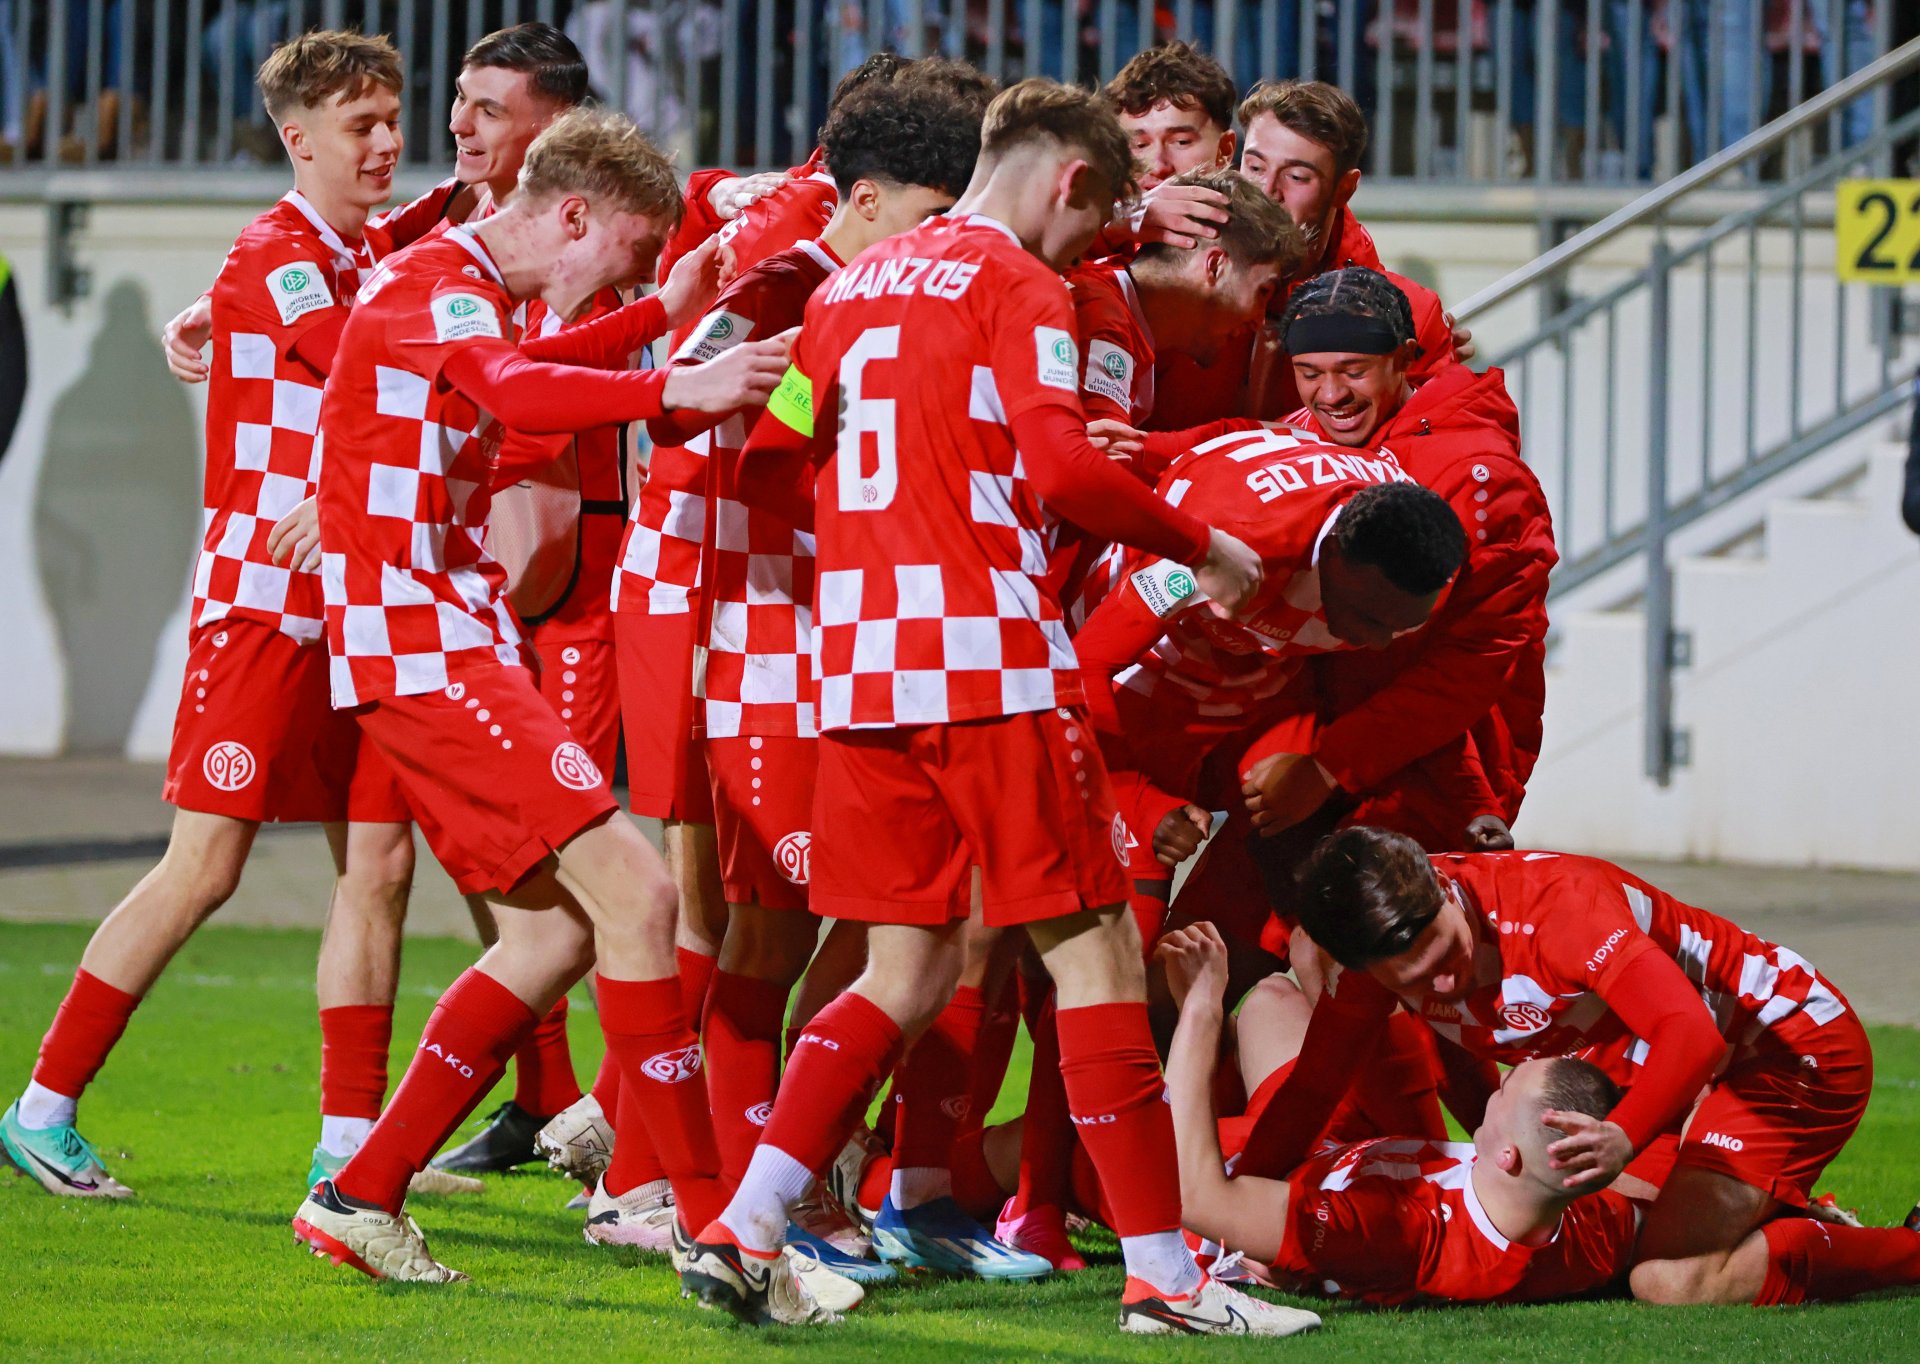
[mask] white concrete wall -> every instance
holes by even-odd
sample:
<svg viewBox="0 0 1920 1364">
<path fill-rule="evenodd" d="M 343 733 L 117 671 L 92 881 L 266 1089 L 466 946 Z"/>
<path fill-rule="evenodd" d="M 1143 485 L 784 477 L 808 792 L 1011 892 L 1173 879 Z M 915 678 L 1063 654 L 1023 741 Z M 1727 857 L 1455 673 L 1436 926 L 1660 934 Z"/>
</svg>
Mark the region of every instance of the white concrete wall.
<svg viewBox="0 0 1920 1364">
<path fill-rule="evenodd" d="M 1906 787 L 1920 760 L 1920 724 L 1899 728 L 1913 687 L 1920 559 L 1896 538 L 1869 539 L 1796 508 L 1775 518 L 1765 565 L 1688 564 L 1679 593 L 1682 626 L 1694 630 L 1700 665 L 1679 683 L 1683 723 L 1694 730 L 1695 765 L 1663 793 L 1638 780 L 1639 625 L 1632 615 L 1568 615 L 1549 694 L 1548 750 L 1520 831 L 1536 844 L 1780 862 L 1920 867 Z M 228 205 L 96 207 L 77 244 L 93 290 L 66 313 L 47 306 L 48 218 L 43 206 L 0 204 L 0 245 L 14 264 L 27 317 L 31 377 L 27 406 L 0 474 L 0 636 L 0 753 L 39 754 L 86 750 L 164 757 L 185 649 L 187 585 L 196 533 L 180 516 L 198 503 L 204 388 L 183 389 L 165 376 L 158 329 L 208 283 L 250 209 Z M 1724 286 L 1716 298 L 1718 354 L 1702 354 L 1699 299 L 1682 296 L 1675 353 L 1675 463 L 1698 458 L 1701 436 L 1734 431 L 1744 391 L 1745 294 Z M 1387 262 L 1461 299 L 1534 256 L 1538 238 L 1530 223 L 1435 224 L 1374 215 L 1362 200 Z M 1526 409 L 1528 451 L 1556 499 L 1570 482 L 1576 507 L 1561 531 L 1568 543 L 1598 534 L 1602 432 L 1590 356 L 1575 350 L 1574 458 L 1561 461 L 1560 372 L 1537 373 Z M 1646 427 L 1638 403 L 1646 377 L 1628 338 L 1611 465 L 1619 514 L 1638 515 Z M 1762 252 L 1763 343 L 1776 344 L 1787 315 L 1785 257 L 1769 244 Z M 1645 239 L 1624 241 L 1575 284 L 1584 293 L 1634 269 L 1647 251 Z M 1480 325 L 1483 358 L 1519 334 L 1530 317 L 1512 308 Z M 1805 293 L 1805 325 L 1829 327 L 1841 294 L 1818 279 Z M 1762 434 L 1784 420 L 1786 384 L 1778 378 L 1760 385 Z M 1802 374 L 1807 411 L 1832 400 L 1833 364 Z M 1864 354 L 1865 308 L 1849 303 L 1849 333 Z M 1805 598 L 1788 629 L 1765 602 Z M 1825 532 L 1828 553 L 1773 553 Z M 1706 421 L 1702 394 L 1712 389 L 1719 419 Z M 1816 241 L 1808 263 L 1827 264 Z"/>
</svg>

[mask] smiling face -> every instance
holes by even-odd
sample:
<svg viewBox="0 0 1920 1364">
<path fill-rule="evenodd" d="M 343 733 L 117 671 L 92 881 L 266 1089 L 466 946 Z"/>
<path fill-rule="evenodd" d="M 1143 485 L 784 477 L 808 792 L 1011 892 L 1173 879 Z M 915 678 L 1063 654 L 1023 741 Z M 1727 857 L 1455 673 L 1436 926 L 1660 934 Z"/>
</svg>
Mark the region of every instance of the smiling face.
<svg viewBox="0 0 1920 1364">
<path fill-rule="evenodd" d="M 458 74 L 449 125 L 456 147 L 455 176 L 462 184 L 490 186 L 497 201 L 509 195 L 518 178 L 529 144 L 565 108 L 557 101 L 533 91 L 529 74 L 503 67 L 466 66 Z"/>
<path fill-rule="evenodd" d="M 400 95 L 385 86 L 369 81 L 356 92 L 345 93 L 315 108 L 296 109 L 286 120 L 281 135 L 296 164 L 304 163 L 316 181 L 358 208 L 372 209 L 390 198 L 393 174 L 403 146 L 400 124 Z"/>
<path fill-rule="evenodd" d="M 1475 934 L 1473 922 L 1455 892 L 1443 882 L 1445 893 L 1439 913 L 1402 953 L 1369 964 L 1368 972 L 1385 987 L 1401 997 L 1418 1003 L 1430 999 L 1452 1003 L 1464 998 L 1471 991 L 1474 981 Z"/>
<path fill-rule="evenodd" d="M 1360 172 L 1356 169 L 1339 175 L 1332 150 L 1283 125 L 1273 113 L 1263 113 L 1254 117 L 1247 127 L 1240 173 L 1286 207 L 1289 216 L 1317 247 L 1324 244 L 1334 216 L 1358 187 Z"/>
<path fill-rule="evenodd" d="M 1319 353 L 1291 356 L 1297 391 L 1330 441 L 1343 446 L 1358 448 L 1370 445 L 1376 432 L 1399 410 L 1409 393 L 1406 376 L 1413 357 L 1412 342 L 1389 354 Z"/>
<path fill-rule="evenodd" d="M 1137 115 L 1121 111 L 1116 114 L 1128 137 L 1135 159 L 1141 164 L 1140 188 L 1146 192 L 1167 180 L 1190 171 L 1203 171 L 1223 168 L 1231 162 L 1235 140 L 1232 132 L 1220 128 L 1197 104 L 1182 105 L 1162 99 Z"/>
</svg>

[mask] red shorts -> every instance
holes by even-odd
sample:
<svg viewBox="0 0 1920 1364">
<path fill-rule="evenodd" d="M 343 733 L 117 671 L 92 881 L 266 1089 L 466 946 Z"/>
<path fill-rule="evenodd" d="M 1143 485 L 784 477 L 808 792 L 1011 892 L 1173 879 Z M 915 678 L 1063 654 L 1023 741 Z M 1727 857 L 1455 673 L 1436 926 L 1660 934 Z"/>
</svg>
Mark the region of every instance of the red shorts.
<svg viewBox="0 0 1920 1364">
<path fill-rule="evenodd" d="M 618 684 L 627 757 L 630 809 L 639 816 L 711 824 L 713 814 L 703 739 L 695 733 L 696 702 L 693 690 L 694 646 L 697 612 L 666 615 L 624 611 L 614 613 Z"/>
<path fill-rule="evenodd" d="M 408 808 L 387 766 L 362 738 L 351 716 L 331 709 L 327 651 L 322 643 L 304 645 L 265 624 L 242 619 L 193 628 L 162 797 L 181 809 L 258 822 L 406 822 Z"/>
<path fill-rule="evenodd" d="M 541 627 L 535 626 L 530 641 L 540 661 L 538 683 L 540 691 L 603 773 L 611 774 L 617 761 L 621 719 L 620 697 L 616 676 L 616 653 L 613 641 L 575 638 L 552 641 L 542 638 Z"/>
<path fill-rule="evenodd" d="M 1873 1068 L 1870 1042 L 1851 1009 L 1799 1038 L 1799 1050 L 1768 1051 L 1733 1064 L 1712 1086 L 1692 1116 L 1680 1140 L 1675 1165 L 1707 1168 L 1764 1191 L 1785 1204 L 1803 1208 L 1812 1198 L 1815 1182 L 1852 1136 L 1864 1113 L 1872 1086 Z"/>
<path fill-rule="evenodd" d="M 966 722 L 886 729 L 836 730 L 822 736 L 813 820 L 812 907 L 821 916 L 900 924 L 939 925 L 968 915 L 969 867 L 982 868 L 985 921 L 994 927 L 1026 923 L 1126 901 L 1125 832 L 1085 711 L 1077 708 L 1038 711 Z"/>
<path fill-rule="evenodd" d="M 510 889 L 580 831 L 618 808 L 603 774 L 539 693 L 528 668 L 500 665 L 468 672 L 443 691 L 377 700 L 353 711 L 366 735 L 391 763 L 431 849 L 464 894 Z"/>
<path fill-rule="evenodd" d="M 728 903 L 784 910 L 807 910 L 814 793 L 819 761 L 819 740 L 786 736 L 749 736 L 707 739 L 706 760 L 711 775 L 714 818 L 724 894 Z"/>
</svg>

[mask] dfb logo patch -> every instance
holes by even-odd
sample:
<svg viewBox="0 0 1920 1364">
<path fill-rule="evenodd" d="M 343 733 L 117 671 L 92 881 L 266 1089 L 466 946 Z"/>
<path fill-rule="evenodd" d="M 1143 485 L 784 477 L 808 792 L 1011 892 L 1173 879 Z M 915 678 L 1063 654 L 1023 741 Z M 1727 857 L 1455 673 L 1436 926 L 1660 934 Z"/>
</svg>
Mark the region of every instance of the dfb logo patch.
<svg viewBox="0 0 1920 1364">
<path fill-rule="evenodd" d="M 576 742 L 569 741 L 558 746 L 552 755 L 551 764 L 552 775 L 562 785 L 574 791 L 590 791 L 602 784 L 602 775 L 585 749 Z"/>
<path fill-rule="evenodd" d="M 641 1070 L 649 1077 L 663 1083 L 679 1083 L 692 1078 L 700 1073 L 702 1066 L 700 1048 L 696 1045 L 656 1054 L 642 1063 Z"/>
<path fill-rule="evenodd" d="M 781 875 L 791 883 L 798 886 L 808 886 L 810 875 L 810 832 L 802 830 L 789 833 L 778 840 L 772 851 L 775 864 Z"/>
<path fill-rule="evenodd" d="M 257 772 L 257 764 L 253 754 L 246 746 L 235 741 L 222 741 L 210 746 L 203 757 L 203 774 L 210 785 L 222 791 L 237 792 L 250 784 Z"/>
</svg>

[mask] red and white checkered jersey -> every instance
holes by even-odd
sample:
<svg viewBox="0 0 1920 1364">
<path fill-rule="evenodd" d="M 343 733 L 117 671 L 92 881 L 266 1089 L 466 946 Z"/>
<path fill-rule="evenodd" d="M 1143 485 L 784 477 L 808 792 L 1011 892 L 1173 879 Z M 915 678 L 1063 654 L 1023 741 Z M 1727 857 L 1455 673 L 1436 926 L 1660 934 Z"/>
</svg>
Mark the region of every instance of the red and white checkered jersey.
<svg viewBox="0 0 1920 1364">
<path fill-rule="evenodd" d="M 266 546 L 273 525 L 313 492 L 323 376 L 293 354 L 294 345 L 310 329 L 342 317 L 387 240 L 375 229 L 356 242 L 343 240 L 298 191 L 292 191 L 243 230 L 231 249 L 211 291 L 213 349 L 207 406 L 203 541 L 193 580 L 192 623 L 202 625 L 225 619 L 256 620 L 304 642 L 318 642 L 323 629 L 320 575 L 273 563 Z"/>
<path fill-rule="evenodd" d="M 737 497 L 736 459 L 764 408 L 734 413 L 697 439 L 706 443 L 706 502 L 709 518 L 702 563 L 701 621 L 695 658 L 695 695 L 704 698 L 704 731 L 713 738 L 744 735 L 812 737 L 816 732 L 811 664 L 811 639 L 814 586 L 814 536 L 761 509 L 748 506 Z M 810 240 L 770 257 L 729 284 L 682 353 L 716 353 L 746 340 L 775 336 L 801 323 L 809 296 L 841 265 L 821 244 Z"/>
<path fill-rule="evenodd" d="M 1321 546 L 1347 500 L 1367 485 L 1412 481 L 1389 451 L 1358 452 L 1328 445 L 1285 428 L 1237 431 L 1204 442 L 1174 463 L 1157 485 L 1164 498 L 1244 540 L 1261 555 L 1266 579 L 1252 605 L 1231 621 L 1215 616 L 1188 567 L 1128 550 L 1113 555 L 1089 577 L 1080 601 L 1087 601 L 1106 583 L 1114 590 L 1089 613 L 1085 629 L 1093 631 L 1098 613 L 1119 613 L 1157 643 L 1115 678 L 1116 687 L 1172 704 L 1201 720 L 1237 720 L 1280 693 L 1307 655 L 1351 648 L 1329 631 L 1322 615 L 1318 566 Z"/>
<path fill-rule="evenodd" d="M 1634 1204 L 1609 1190 L 1577 1201 L 1564 1213 L 1553 1241 L 1534 1248 L 1512 1242 L 1495 1226 L 1473 1185 L 1473 1144 L 1389 1137 L 1337 1147 L 1310 1159 L 1290 1175 L 1287 1221 L 1274 1271 L 1328 1295 L 1391 1306 L 1421 1299 L 1468 1303 L 1504 1297 L 1520 1287 L 1538 1257 L 1554 1257 L 1558 1240 L 1570 1237 L 1596 1240 L 1607 1252 L 1564 1260 L 1587 1264 L 1590 1283 L 1567 1282 L 1564 1272 L 1558 1276 L 1568 1294 L 1599 1287 L 1630 1267 L 1636 1219 Z"/>
<path fill-rule="evenodd" d="M 814 659 L 820 730 L 945 723 L 1075 705 L 1082 700 L 1076 660 L 1047 567 L 1057 524 L 1027 480 L 1009 421 L 1044 406 L 1061 406 L 1083 422 L 1071 305 L 1064 284 L 1001 223 L 975 215 L 937 219 L 869 248 L 812 295 L 795 351 L 794 366 L 811 382 L 812 410 L 835 422 L 835 447 L 819 478 Z"/>
<path fill-rule="evenodd" d="M 1072 298 L 1083 363 L 1081 396 L 1089 420 L 1112 418 L 1143 428 L 1153 411 L 1155 355 L 1152 338 L 1132 277 L 1122 263 L 1101 262 L 1078 266 L 1065 276 Z"/>
<path fill-rule="evenodd" d="M 505 572 L 485 547 L 493 457 L 502 435 L 498 422 L 459 391 L 437 382 L 452 352 L 477 341 L 514 339 L 513 303 L 492 257 L 469 230 L 457 226 L 388 259 L 362 289 L 345 330 L 321 408 L 325 444 L 318 489 L 333 703 L 340 709 L 387 697 L 440 691 L 471 667 L 520 663 L 521 630 L 504 598 Z"/>
<path fill-rule="evenodd" d="M 1498 962 L 1484 954 L 1473 991 L 1456 1004 L 1434 1000 L 1407 1006 L 1437 1032 L 1477 1055 L 1512 1064 L 1533 1057 L 1583 1055 L 1628 1084 L 1656 1039 L 1634 1039 L 1602 997 L 1627 966 L 1643 952 L 1658 952 L 1674 960 L 1697 988 L 1736 1061 L 1760 1049 L 1797 1051 L 1807 1035 L 1849 1011 L 1846 1000 L 1806 959 L 1707 911 L 1685 904 L 1624 870 L 1596 858 L 1542 852 L 1438 855 L 1431 859 L 1443 885 L 1457 888 L 1484 941 L 1498 944 Z"/>
</svg>

